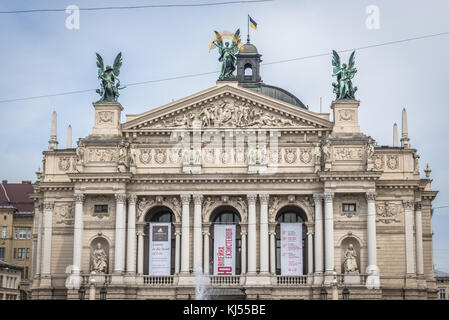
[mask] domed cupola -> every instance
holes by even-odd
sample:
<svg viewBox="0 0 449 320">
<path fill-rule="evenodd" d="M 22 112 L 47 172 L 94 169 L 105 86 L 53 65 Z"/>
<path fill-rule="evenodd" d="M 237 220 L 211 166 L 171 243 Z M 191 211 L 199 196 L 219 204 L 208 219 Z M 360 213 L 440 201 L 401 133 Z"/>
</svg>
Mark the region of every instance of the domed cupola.
<svg viewBox="0 0 449 320">
<path fill-rule="evenodd" d="M 261 56 L 258 52 L 256 47 L 250 43 L 248 38 L 246 45 L 244 43 L 243 47 L 236 56 L 237 58 L 237 78 L 238 82 L 245 85 L 245 87 L 256 86 L 262 81 L 260 75 L 260 70 Z"/>
</svg>

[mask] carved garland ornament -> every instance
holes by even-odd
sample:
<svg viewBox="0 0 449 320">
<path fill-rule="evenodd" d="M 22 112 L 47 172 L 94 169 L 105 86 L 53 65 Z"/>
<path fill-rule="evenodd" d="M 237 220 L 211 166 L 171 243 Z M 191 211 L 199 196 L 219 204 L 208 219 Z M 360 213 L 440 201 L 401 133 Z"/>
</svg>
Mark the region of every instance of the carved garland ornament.
<svg viewBox="0 0 449 320">
<path fill-rule="evenodd" d="M 300 157 L 301 162 L 307 164 L 311 162 L 312 158 L 312 149 L 308 148 L 301 148 L 300 151 Z"/>
<path fill-rule="evenodd" d="M 399 205 L 390 201 L 382 201 L 384 202 L 380 202 L 376 203 L 376 207 L 377 217 L 376 221 L 379 222 L 386 224 L 394 223 L 396 222 L 400 222 L 400 221 L 397 217 L 398 213 L 400 209 Z"/>
<path fill-rule="evenodd" d="M 394 170 L 399 168 L 399 158 L 398 156 L 390 155 L 387 157 L 386 163 L 389 169 Z"/>
<path fill-rule="evenodd" d="M 374 155 L 373 157 L 374 167 L 376 170 L 380 170 L 384 169 L 385 164 L 384 157 L 385 156 L 379 155 Z"/>
<path fill-rule="evenodd" d="M 56 205 L 54 209 L 55 214 L 56 218 L 56 224 L 74 225 L 74 208 L 73 204 L 63 204 L 61 205 Z"/>
<path fill-rule="evenodd" d="M 149 164 L 151 160 L 151 149 L 141 149 L 140 152 L 139 159 L 141 163 L 145 164 Z"/>
<path fill-rule="evenodd" d="M 297 158 L 297 153 L 296 149 L 290 148 L 284 150 L 284 158 L 287 163 L 291 164 L 295 162 Z"/>
<path fill-rule="evenodd" d="M 65 171 L 69 170 L 70 166 L 71 157 L 60 157 L 58 163 L 58 167 L 61 171 Z"/>
<path fill-rule="evenodd" d="M 155 149 L 155 154 L 154 159 L 156 163 L 160 164 L 164 164 L 166 161 L 166 151 L 167 150 L 163 149 L 158 148 L 160 149 Z"/>
</svg>

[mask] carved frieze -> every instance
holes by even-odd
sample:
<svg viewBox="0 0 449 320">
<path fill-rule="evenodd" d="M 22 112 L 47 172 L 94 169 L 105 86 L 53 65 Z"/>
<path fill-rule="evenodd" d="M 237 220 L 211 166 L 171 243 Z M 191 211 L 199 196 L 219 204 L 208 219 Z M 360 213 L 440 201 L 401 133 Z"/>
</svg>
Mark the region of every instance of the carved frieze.
<svg viewBox="0 0 449 320">
<path fill-rule="evenodd" d="M 149 164 L 151 160 L 151 150 L 149 149 L 142 149 L 140 150 L 139 159 L 142 164 Z"/>
<path fill-rule="evenodd" d="M 363 149 L 361 148 L 356 148 L 338 147 L 334 147 L 333 152 L 334 150 L 334 159 L 337 160 L 345 160 L 343 161 L 352 160 L 361 160 L 363 156 Z"/>
<path fill-rule="evenodd" d="M 88 156 L 89 162 L 115 162 L 117 161 L 117 157 L 116 150 L 114 149 L 99 148 L 97 149 L 89 149 L 88 152 Z"/>
<path fill-rule="evenodd" d="M 399 167 L 399 156 L 395 155 L 387 155 L 386 158 L 387 158 L 386 161 L 387 167 L 392 170 L 398 169 Z"/>
<path fill-rule="evenodd" d="M 288 148 L 284 149 L 284 157 L 285 161 L 289 164 L 292 164 L 296 161 L 297 157 L 297 150 L 293 148 Z"/>
<path fill-rule="evenodd" d="M 70 169 L 71 159 L 70 157 L 64 156 L 63 157 L 59 157 L 58 164 L 58 168 L 62 171 L 68 171 Z"/>
<path fill-rule="evenodd" d="M 300 148 L 300 155 L 299 157 L 301 162 L 305 164 L 309 164 L 311 161 L 313 157 L 312 154 L 312 149 L 310 148 Z"/>
<path fill-rule="evenodd" d="M 167 154 L 166 156 L 166 151 L 165 149 L 157 148 L 159 149 L 155 149 L 155 153 L 154 158 L 155 162 L 159 164 L 164 164 L 166 162 Z"/>
<path fill-rule="evenodd" d="M 98 114 L 97 121 L 97 125 L 105 124 L 109 123 L 111 124 L 113 123 L 113 119 L 114 113 L 111 111 L 99 111 Z"/>
<path fill-rule="evenodd" d="M 354 121 L 354 119 L 355 111 L 350 109 L 341 109 L 343 110 L 339 110 L 338 114 L 339 116 L 339 120 L 342 121 Z"/>
<path fill-rule="evenodd" d="M 65 203 L 67 204 L 61 204 L 55 205 L 54 211 L 56 219 L 56 224 L 74 225 L 74 205 L 70 203 Z"/>
<path fill-rule="evenodd" d="M 373 158 L 374 168 L 377 170 L 383 170 L 385 166 L 384 156 L 382 155 L 374 155 Z"/>
</svg>

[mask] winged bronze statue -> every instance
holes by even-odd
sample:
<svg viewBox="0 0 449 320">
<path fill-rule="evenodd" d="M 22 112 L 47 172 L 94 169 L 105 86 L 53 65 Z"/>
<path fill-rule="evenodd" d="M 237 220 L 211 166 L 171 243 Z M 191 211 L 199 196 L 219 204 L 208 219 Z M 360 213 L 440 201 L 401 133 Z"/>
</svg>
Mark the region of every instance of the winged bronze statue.
<svg viewBox="0 0 449 320">
<path fill-rule="evenodd" d="M 354 54 L 355 56 L 355 51 L 352 52 L 349 59 L 348 65 L 344 64 L 341 65 L 340 58 L 337 52 L 333 49 L 333 58 L 332 62 L 333 68 L 333 76 L 337 78 L 337 82 L 332 82 L 333 91 L 336 95 L 336 100 L 355 100 L 355 92 L 357 91 L 357 87 L 353 87 L 352 83 L 352 79 L 357 71 L 358 70 L 354 67 L 355 61 Z"/>
<path fill-rule="evenodd" d="M 98 77 L 101 81 L 101 88 L 95 91 L 102 97 L 96 103 L 105 102 L 117 102 L 119 95 L 119 90 L 125 88 L 120 86 L 120 81 L 118 77 L 120 73 L 120 69 L 122 65 L 122 56 L 121 51 L 116 57 L 114 61 L 113 67 L 107 65 L 105 68 L 104 65 L 103 59 L 97 52 L 96 54 L 97 60 L 96 64 L 98 68 Z"/>
<path fill-rule="evenodd" d="M 218 60 L 222 62 L 222 66 L 221 71 L 219 76 L 219 80 L 230 80 L 235 79 L 233 72 L 235 71 L 237 64 L 237 60 L 235 56 L 238 52 L 241 41 L 240 34 L 240 28 L 234 34 L 232 41 L 232 45 L 228 42 L 223 43 L 223 38 L 219 32 L 215 31 L 216 39 L 212 43 L 219 48 L 219 52 L 220 56 Z"/>
</svg>

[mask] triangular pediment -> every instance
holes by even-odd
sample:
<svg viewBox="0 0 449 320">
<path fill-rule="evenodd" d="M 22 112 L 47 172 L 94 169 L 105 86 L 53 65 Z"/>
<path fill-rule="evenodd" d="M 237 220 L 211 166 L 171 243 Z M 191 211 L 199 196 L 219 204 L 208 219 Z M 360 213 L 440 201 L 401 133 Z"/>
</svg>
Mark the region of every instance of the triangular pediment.
<svg viewBox="0 0 449 320">
<path fill-rule="evenodd" d="M 199 125 L 203 128 L 253 128 L 273 128 L 297 130 L 321 130 L 331 129 L 333 124 L 329 121 L 310 111 L 238 86 L 233 84 L 221 84 L 183 99 L 168 104 L 138 115 L 127 115 L 127 120 L 122 126 L 123 132 L 149 131 L 163 131 L 177 129 L 197 127 Z"/>
</svg>

